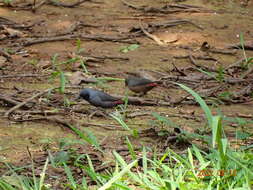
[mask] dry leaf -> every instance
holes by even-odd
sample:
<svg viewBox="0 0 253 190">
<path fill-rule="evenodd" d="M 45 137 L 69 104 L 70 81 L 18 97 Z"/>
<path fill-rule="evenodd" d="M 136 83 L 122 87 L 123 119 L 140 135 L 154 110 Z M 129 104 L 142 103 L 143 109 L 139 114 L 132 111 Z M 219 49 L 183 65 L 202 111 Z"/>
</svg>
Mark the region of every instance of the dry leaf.
<svg viewBox="0 0 253 190">
<path fill-rule="evenodd" d="M 52 67 L 52 63 L 50 61 L 46 60 L 41 60 L 38 62 L 38 66 L 42 68 L 43 69 L 49 68 L 51 65 Z"/>
<path fill-rule="evenodd" d="M 72 85 L 78 85 L 82 83 L 82 82 L 91 83 L 96 83 L 97 81 L 96 79 L 92 78 L 84 73 L 79 71 L 78 71 L 74 73 L 73 72 L 72 76 L 69 77 L 69 80 Z"/>
<path fill-rule="evenodd" d="M 9 35 L 11 37 L 23 37 L 26 35 L 24 33 L 18 30 L 12 29 L 13 28 L 8 28 L 5 26 L 3 26 L 5 30 Z"/>
</svg>

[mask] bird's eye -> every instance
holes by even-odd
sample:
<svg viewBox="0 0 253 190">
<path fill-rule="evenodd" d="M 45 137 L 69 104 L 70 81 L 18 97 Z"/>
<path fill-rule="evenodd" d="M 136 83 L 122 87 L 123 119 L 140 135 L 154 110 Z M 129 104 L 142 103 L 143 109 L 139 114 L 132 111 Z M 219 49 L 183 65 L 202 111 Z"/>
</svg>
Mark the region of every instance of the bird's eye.
<svg viewBox="0 0 253 190">
<path fill-rule="evenodd" d="M 89 94 L 85 94 L 84 99 L 89 99 Z"/>
</svg>

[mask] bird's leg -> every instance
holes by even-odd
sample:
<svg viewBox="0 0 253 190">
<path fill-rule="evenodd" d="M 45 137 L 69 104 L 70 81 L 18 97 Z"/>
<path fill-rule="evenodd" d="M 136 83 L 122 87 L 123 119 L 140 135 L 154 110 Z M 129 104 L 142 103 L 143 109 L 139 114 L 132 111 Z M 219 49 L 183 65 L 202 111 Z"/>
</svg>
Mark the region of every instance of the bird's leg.
<svg viewBox="0 0 253 190">
<path fill-rule="evenodd" d="M 97 110 L 93 111 L 90 115 L 89 113 L 88 120 L 92 119 L 92 118 L 97 112 Z"/>
<path fill-rule="evenodd" d="M 109 118 L 109 114 L 105 111 L 107 110 L 101 109 L 98 110 L 98 111 L 103 117 L 108 118 Z"/>
<path fill-rule="evenodd" d="M 110 115 L 104 110 L 99 108 L 96 109 L 96 110 L 91 113 L 88 117 L 90 119 L 92 119 L 93 116 L 97 114 L 100 116 L 102 116 L 106 118 Z"/>
<path fill-rule="evenodd" d="M 146 92 L 140 92 L 142 93 L 138 94 L 138 97 L 142 97 L 142 96 L 146 95 Z"/>
</svg>

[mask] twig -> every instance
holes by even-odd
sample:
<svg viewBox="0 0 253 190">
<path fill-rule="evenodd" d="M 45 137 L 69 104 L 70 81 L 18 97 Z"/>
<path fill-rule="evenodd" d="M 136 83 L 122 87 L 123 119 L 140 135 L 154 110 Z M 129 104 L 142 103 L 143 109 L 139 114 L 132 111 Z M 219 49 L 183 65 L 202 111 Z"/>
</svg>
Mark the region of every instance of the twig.
<svg viewBox="0 0 253 190">
<path fill-rule="evenodd" d="M 65 126 L 69 127 L 71 125 L 72 121 L 69 120 L 69 121 L 63 119 L 55 116 L 51 117 L 50 117 L 44 116 L 46 117 L 41 117 L 25 119 L 11 119 L 12 121 L 19 122 L 27 122 L 40 121 L 45 120 L 58 123 Z M 102 128 L 109 130 L 113 130 L 126 131 L 122 127 L 114 125 L 106 124 L 101 124 L 85 122 L 80 122 L 73 125 L 83 126 L 82 127 L 86 126 L 90 126 Z M 44 112 L 39 113 L 39 111 L 33 111 L 30 113 L 38 113 L 40 114 Z M 53 112 L 47 112 L 43 114 L 49 114 L 47 113 L 53 114 Z M 31 112 L 19 112 L 22 113 L 29 113 Z M 57 114 L 59 114 L 58 112 Z M 62 114 L 64 114 L 63 112 Z"/>
<path fill-rule="evenodd" d="M 48 89 L 43 91 L 39 93 L 38 93 L 35 95 L 29 98 L 15 106 L 8 110 L 4 115 L 4 117 L 9 117 L 9 114 L 12 113 L 12 112 L 26 104 L 32 100 L 43 95 L 48 92 L 53 90 L 57 88 L 50 88 Z"/>
<path fill-rule="evenodd" d="M 233 94 L 233 98 L 238 98 L 243 96 L 247 96 L 251 94 L 252 92 L 253 86 L 250 82 L 250 84 L 239 91 L 234 93 Z"/>
<path fill-rule="evenodd" d="M 123 4 L 125 4 L 127 6 L 136 10 L 139 10 L 148 13 L 161 13 L 166 14 L 180 12 L 211 12 L 211 11 L 198 6 L 189 5 L 183 4 L 176 4 L 166 5 L 160 8 L 151 7 L 137 6 L 129 3 L 124 0 L 121 0 Z"/>
<path fill-rule="evenodd" d="M 238 52 L 236 50 L 230 51 L 231 50 L 220 49 L 212 48 L 207 51 L 209 52 L 219 54 L 232 55 L 234 55 Z"/>
<path fill-rule="evenodd" d="M 49 74 L 44 75 L 34 74 L 21 74 L 19 75 L 6 75 L 0 76 L 0 78 L 18 78 L 33 77 L 43 77 L 51 75 Z"/>
<path fill-rule="evenodd" d="M 243 45 L 245 50 L 253 50 L 253 41 L 245 41 Z M 241 43 L 234 43 L 236 44 L 229 45 L 225 48 L 236 49 L 242 49 L 242 47 Z"/>
<path fill-rule="evenodd" d="M 55 117 L 47 117 L 44 119 L 51 121 L 56 122 L 68 127 L 71 125 L 69 121 L 64 121 L 63 119 Z M 93 124 L 84 122 L 85 123 L 79 124 L 82 125 L 91 125 L 97 127 L 103 127 L 108 129 L 112 129 L 109 127 L 105 127 L 107 126 L 100 124 L 102 125 L 97 124 Z"/>
<path fill-rule="evenodd" d="M 197 91 L 197 93 L 203 97 L 208 97 L 213 96 L 216 92 L 225 87 L 225 85 L 221 84 L 222 85 L 215 86 L 211 88 L 211 87 L 206 89 L 200 90 Z"/>
<path fill-rule="evenodd" d="M 52 115 L 63 115 L 67 113 L 63 112 L 57 112 L 49 110 L 42 111 L 38 110 L 28 110 L 26 111 L 15 111 L 15 114 L 21 114 L 25 115 L 23 114 L 34 115 L 45 115 L 43 116 Z M 6 113 L 6 111 L 0 111 L 0 114 L 2 114 Z M 30 120 L 26 120 L 28 121 L 32 121 L 34 118 Z M 40 119 L 36 118 L 34 119 L 38 120 Z"/>
<path fill-rule="evenodd" d="M 173 80 L 175 82 L 180 82 L 178 81 L 183 82 L 194 83 L 194 84 L 202 82 L 200 80 L 196 80 L 189 77 L 179 76 L 174 76 L 168 75 L 163 77 L 162 77 L 158 80 L 160 81 L 164 81 L 168 80 L 169 81 Z"/>
<path fill-rule="evenodd" d="M 195 60 L 192 55 L 188 55 L 188 57 L 190 61 L 190 63 L 194 65 L 195 67 L 204 69 L 205 70 L 213 72 L 217 72 L 217 70 L 209 67 L 197 64 Z"/>
<path fill-rule="evenodd" d="M 40 43 L 50 42 L 59 41 L 70 40 L 78 38 L 83 39 L 101 41 L 110 41 L 117 42 L 134 43 L 139 43 L 135 40 L 130 39 L 128 36 L 121 36 L 115 37 L 115 36 L 97 35 L 93 35 L 77 34 L 74 34 L 70 35 L 66 35 L 50 37 L 38 38 L 36 38 L 24 39 L 27 40 L 20 44 L 22 44 L 22 46 L 28 46 Z"/>
<path fill-rule="evenodd" d="M 252 66 L 246 71 L 244 72 L 246 73 L 243 73 L 241 78 L 245 79 L 247 76 L 253 72 L 253 66 Z"/>
<path fill-rule="evenodd" d="M 162 101 L 162 100 L 146 99 L 141 98 L 137 97 L 128 96 L 128 104 L 131 105 L 148 106 L 172 106 L 172 104 L 167 102 Z M 120 99 L 124 99 L 125 97 L 126 96 L 116 95 L 112 95 L 116 98 Z"/>
<path fill-rule="evenodd" d="M 29 146 L 26 146 L 28 154 L 32 162 L 34 163 L 35 161 L 32 154 L 31 153 L 29 149 Z"/>
<path fill-rule="evenodd" d="M 140 20 L 139 24 L 141 29 L 144 34 L 156 42 L 158 45 L 163 46 L 166 44 L 162 42 L 158 37 L 147 32 L 144 28 Z"/>
<path fill-rule="evenodd" d="M 71 40 L 78 37 L 77 35 L 65 35 L 61 36 L 51 37 L 45 38 L 47 37 L 43 38 L 39 38 L 33 39 L 34 38 L 26 39 L 25 39 L 26 41 L 22 43 L 22 46 L 28 46 L 40 43 L 50 42 L 57 41 Z"/>
<path fill-rule="evenodd" d="M 0 95 L 0 100 L 1 100 L 9 104 L 14 105 L 18 105 L 20 102 L 14 100 L 8 97 Z M 25 105 L 21 106 L 25 108 L 31 108 L 29 106 Z"/>
<path fill-rule="evenodd" d="M 147 26 L 143 26 L 144 29 L 149 32 L 153 32 L 159 28 L 164 28 L 171 27 L 184 24 L 191 24 L 200 29 L 202 30 L 204 29 L 200 26 L 199 26 L 191 21 L 183 19 L 178 19 L 174 20 L 160 22 L 155 22 L 147 23 Z M 143 34 L 139 32 L 143 31 L 142 30 L 141 26 L 134 26 L 130 31 L 130 32 L 139 33 L 138 35 L 135 36 L 139 36 Z"/>
<path fill-rule="evenodd" d="M 132 39 L 128 36 L 116 36 L 118 37 L 112 36 L 108 36 L 99 34 L 95 35 L 90 35 L 81 34 L 81 35 L 77 37 L 80 37 L 82 39 L 94 40 L 99 41 L 110 41 L 115 42 L 130 43 L 138 43 L 138 41 Z"/>
<path fill-rule="evenodd" d="M 9 53 L 8 53 L 1 48 L 0 49 L 0 55 L 5 57 L 8 61 L 12 61 L 12 58 Z"/>
<path fill-rule="evenodd" d="M 85 2 L 91 1 L 89 0 L 78 0 L 78 1 L 71 4 L 66 4 L 58 1 L 52 0 L 48 0 L 48 4 L 55 6 L 57 6 L 71 8 L 75 7 Z"/>
<path fill-rule="evenodd" d="M 217 62 L 218 60 L 212 57 L 206 56 L 196 56 L 192 55 L 193 58 L 195 59 L 204 60 L 208 60 Z M 180 56 L 182 55 L 178 56 L 173 56 L 173 58 L 178 59 L 184 59 L 189 58 L 189 55 Z"/>
<path fill-rule="evenodd" d="M 233 115 L 235 114 L 226 114 L 226 116 L 232 117 L 236 117 L 247 118 L 252 119 L 253 117 L 253 115 L 251 114 L 246 114 L 236 113 L 238 114 Z"/>
<path fill-rule="evenodd" d="M 90 55 L 84 52 L 84 53 L 79 54 L 83 56 L 86 58 L 93 58 L 103 60 L 108 59 L 115 60 L 119 60 L 128 61 L 129 59 L 130 58 L 119 56 L 115 56 L 101 55 L 102 56 L 94 55 Z"/>
<path fill-rule="evenodd" d="M 187 76 L 184 72 L 177 68 L 177 67 L 174 63 L 174 61 L 171 62 L 171 63 L 173 66 L 176 72 L 177 72 L 183 76 Z"/>
<path fill-rule="evenodd" d="M 124 4 L 129 7 L 137 10 L 142 10 L 143 8 L 144 7 L 140 7 L 127 2 L 128 1 L 122 0 L 121 0 L 123 4 Z"/>
<path fill-rule="evenodd" d="M 236 84 L 245 82 L 248 83 L 253 82 L 253 79 L 247 79 L 235 78 L 229 77 L 231 78 L 226 78 L 223 80 L 227 83 L 232 84 Z"/>
<path fill-rule="evenodd" d="M 107 124 L 101 124 L 89 123 L 85 122 L 80 124 L 82 126 L 87 125 L 85 126 L 89 125 L 92 126 L 106 129 L 111 130 L 116 130 L 125 131 L 125 129 L 121 128 L 123 127 Z"/>
<path fill-rule="evenodd" d="M 45 4 L 59 7 L 73 8 L 85 2 L 91 1 L 89 0 L 79 0 L 75 2 L 70 4 L 66 4 L 58 1 L 52 0 L 44 0 L 39 3 L 37 4 L 36 5 L 35 1 L 32 3 L 25 3 L 21 5 L 16 5 L 10 4 L 11 8 L 17 9 L 20 10 L 32 10 L 34 12 L 40 7 Z"/>
<path fill-rule="evenodd" d="M 194 120 L 199 121 L 203 120 L 202 119 L 202 117 L 201 116 L 191 115 L 184 114 L 180 113 L 171 113 L 163 112 L 159 112 L 160 116 L 162 114 L 167 116 L 170 117 L 177 117 L 181 118 Z M 151 115 L 152 115 L 152 112 L 132 112 L 134 113 L 127 114 L 127 118 L 133 118 L 142 116 Z"/>
<path fill-rule="evenodd" d="M 226 71 L 231 68 L 236 67 L 241 67 L 241 64 L 247 60 L 244 58 L 241 59 L 232 64 L 228 66 L 224 69 Z"/>
<path fill-rule="evenodd" d="M 32 8 L 32 11 L 35 13 L 37 9 L 41 7 L 42 5 L 46 4 L 47 0 L 43 0 L 37 4 L 35 4 L 35 1 L 37 0 L 34 0 L 34 4 Z"/>
<path fill-rule="evenodd" d="M 177 19 L 173 20 L 160 22 L 154 22 L 150 23 L 150 26 L 153 27 L 171 27 L 183 24 L 190 24 L 194 26 L 199 29 L 203 30 L 204 28 L 201 26 L 200 26 L 189 20 L 183 19 Z"/>
</svg>

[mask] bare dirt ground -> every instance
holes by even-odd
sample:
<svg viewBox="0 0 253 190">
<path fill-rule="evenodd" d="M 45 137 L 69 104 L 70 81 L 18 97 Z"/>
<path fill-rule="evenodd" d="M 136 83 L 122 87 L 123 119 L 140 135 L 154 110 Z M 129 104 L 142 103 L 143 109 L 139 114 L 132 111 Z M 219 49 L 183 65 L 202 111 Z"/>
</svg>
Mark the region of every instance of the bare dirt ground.
<svg viewBox="0 0 253 190">
<path fill-rule="evenodd" d="M 209 103 L 215 114 L 218 110 L 217 104 L 224 115 L 235 117 L 239 116 L 252 120 L 252 69 L 242 69 L 242 64 L 246 64 L 244 55 L 242 50 L 237 48 L 240 44 L 239 34 L 243 34 L 247 57 L 253 57 L 252 49 L 253 25 L 253 3 L 249 1 L 223 1 L 191 0 L 180 3 L 173 1 L 150 1 L 90 0 L 73 7 L 65 7 L 59 4 L 47 3 L 40 6 L 29 4 L 25 1 L 13 1 L 8 7 L 1 3 L 0 12 L 0 42 L 1 46 L 0 59 L 0 87 L 1 91 L 0 108 L 0 159 L 13 162 L 18 162 L 27 156 L 27 146 L 32 154 L 44 154 L 44 150 L 57 150 L 59 140 L 64 138 L 75 139 L 75 135 L 65 126 L 64 122 L 74 123 L 81 129 L 85 127 L 93 132 L 101 142 L 112 148 L 120 148 L 125 144 L 122 139 L 126 134 L 115 120 L 97 114 L 90 119 L 87 118 L 94 108 L 85 102 L 64 106 L 64 97 L 72 101 L 83 87 L 91 87 L 103 90 L 111 94 L 124 96 L 125 90 L 124 81 L 110 81 L 102 83 L 86 83 L 79 81 L 75 74 L 83 69 L 79 61 L 61 64 L 57 67 L 64 73 L 69 82 L 64 95 L 56 91 L 49 96 L 45 94 L 34 99 L 24 107 L 15 110 L 6 117 L 6 112 L 19 103 L 46 89 L 59 86 L 59 76 L 53 77 L 57 70 L 52 63 L 52 58 L 57 54 L 57 63 L 61 63 L 77 57 L 85 60 L 84 64 L 89 73 L 82 76 L 83 81 L 88 78 L 103 77 L 124 78 L 127 73 L 136 73 L 154 80 L 158 80 L 162 78 L 163 84 L 150 92 L 134 105 L 130 104 L 127 109 L 129 114 L 125 121 L 130 128 L 140 130 L 143 138 L 132 139 L 133 143 L 137 146 L 143 143 L 158 143 L 157 131 L 159 126 L 153 122 L 152 112 L 157 112 L 175 122 L 183 129 L 191 132 L 205 125 L 203 112 L 194 102 L 192 98 L 181 99 L 188 94 L 170 82 L 172 81 L 182 83 L 198 91 Z M 234 123 L 227 123 L 226 128 L 234 136 L 234 127 L 239 126 Z M 132 44 L 139 44 L 138 48 L 123 53 L 122 51 Z M 80 48 L 84 50 L 77 54 L 78 44 L 76 39 L 80 39 Z M 201 47 L 205 41 L 209 47 Z M 13 104 L 6 99 L 16 100 Z M 137 96 L 130 92 L 129 96 Z M 242 59 L 241 63 L 235 63 Z"/>
</svg>

